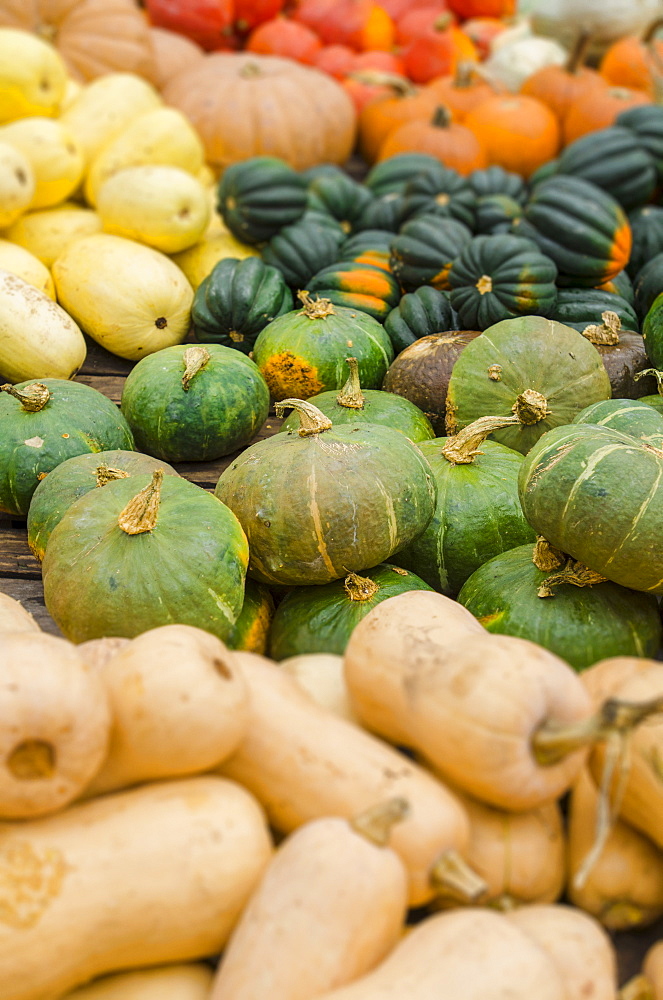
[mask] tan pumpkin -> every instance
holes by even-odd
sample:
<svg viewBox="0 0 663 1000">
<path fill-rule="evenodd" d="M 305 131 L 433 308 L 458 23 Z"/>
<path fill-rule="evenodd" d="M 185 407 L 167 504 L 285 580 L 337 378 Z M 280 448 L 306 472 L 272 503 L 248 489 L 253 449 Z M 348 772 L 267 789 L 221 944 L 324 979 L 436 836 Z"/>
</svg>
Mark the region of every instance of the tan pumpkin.
<svg viewBox="0 0 663 1000">
<path fill-rule="evenodd" d="M 107 976 L 66 995 L 62 1000 L 167 1000 L 208 1000 L 213 974 L 209 966 L 194 963 L 167 966 Z"/>
<path fill-rule="evenodd" d="M 188 117 L 202 138 L 208 162 L 219 171 L 231 164 L 258 155 L 279 156 L 299 171 L 320 163 L 343 164 L 352 152 L 355 136 L 355 114 L 351 100 L 337 82 L 322 72 L 283 58 L 242 53 L 215 53 L 205 57 L 203 61 L 178 74 L 162 89 L 165 100 Z"/>
<path fill-rule="evenodd" d="M 133 0 L 0 0 L 0 24 L 31 31 L 52 42 L 64 60 L 72 76 L 77 79 L 89 80 L 113 71 L 135 72 L 150 78 L 154 72 L 154 60 L 147 20 Z"/>
<path fill-rule="evenodd" d="M 101 766 L 107 751 L 111 719 L 107 697 L 102 684 L 87 668 L 75 646 L 63 639 L 36 630 L 1 634 L 0 646 L 0 818 L 20 819 L 41 816 L 62 808 L 76 797 Z"/>
<path fill-rule="evenodd" d="M 211 769 L 231 753 L 245 734 L 249 718 L 248 692 L 244 679 L 222 642 L 212 634 L 188 625 L 168 625 L 147 631 L 130 641 L 97 668 L 107 692 L 113 718 L 108 756 L 86 791 L 86 795 L 100 794 L 144 781 L 181 776 Z"/>
<path fill-rule="evenodd" d="M 4 593 L 0 592 L 0 635 L 5 632 L 41 632 L 41 628 L 35 619 L 19 601 Z"/>
<path fill-rule="evenodd" d="M 597 822 L 598 790 L 588 771 L 584 768 L 573 788 L 570 800 L 568 836 L 568 880 L 567 893 L 571 902 L 594 916 L 607 928 L 613 931 L 648 925 L 663 914 L 663 851 L 642 834 L 617 817 L 596 859 L 590 853 L 596 840 Z M 578 879 L 583 866 L 587 866 L 587 874 Z"/>
<path fill-rule="evenodd" d="M 204 58 L 204 52 L 196 43 L 180 34 L 160 27 L 150 27 L 149 31 L 152 47 L 154 62 L 154 70 L 152 74 L 152 79 L 156 86 L 161 90 L 173 77 L 199 63 Z"/>
<path fill-rule="evenodd" d="M 60 996 L 99 975 L 157 964 L 190 961 L 220 952 L 271 856 L 272 844 L 262 811 L 251 795 L 240 786 L 211 775 L 171 782 L 158 782 L 77 805 L 49 818 L 20 824 L 0 824 L 0 883 L 3 887 L 0 927 L 0 978 L 3 1000 L 44 1000 Z"/>
<path fill-rule="evenodd" d="M 391 740 L 413 747 L 453 784 L 469 794 L 496 807 L 512 811 L 528 810 L 558 797 L 570 786 L 586 757 L 586 751 L 563 752 L 542 762 L 541 744 L 552 737 L 554 743 L 557 729 L 592 718 L 593 704 L 580 680 L 566 663 L 534 643 L 512 637 L 488 634 L 468 613 L 463 617 L 456 602 L 433 592 L 411 592 L 388 599 L 372 610 L 354 629 L 345 653 L 345 676 L 354 709 L 364 725 Z"/>
<path fill-rule="evenodd" d="M 465 883 L 465 868 L 459 855 L 466 848 L 469 838 L 469 818 L 457 799 L 440 782 L 397 751 L 351 723 L 316 705 L 278 665 L 255 654 L 233 653 L 248 683 L 251 701 L 251 716 L 247 735 L 233 756 L 222 765 L 219 771 L 244 785 L 262 802 L 274 827 L 285 834 L 309 821 L 325 816 L 351 817 L 386 799 L 404 797 L 410 804 L 410 815 L 393 829 L 391 844 L 407 867 L 410 880 L 410 901 L 414 906 L 426 903 L 456 880 L 450 869 L 460 863 L 463 870 L 462 887 Z M 475 877 L 470 884 L 470 893 L 480 893 L 486 886 Z"/>
<path fill-rule="evenodd" d="M 278 666 L 296 680 L 297 684 L 320 706 L 354 723 L 359 723 L 351 705 L 343 673 L 343 658 L 334 654 L 320 653 L 296 655 L 281 661 Z"/>
<path fill-rule="evenodd" d="M 643 974 L 649 982 L 653 990 L 653 1000 L 661 1000 L 663 997 L 663 941 L 658 941 L 649 948 L 644 958 L 643 965 Z"/>
<path fill-rule="evenodd" d="M 404 816 L 405 800 L 391 800 L 350 821 L 330 816 L 302 825 L 280 845 L 242 915 L 223 956 L 209 1000 L 307 1000 L 353 980 L 375 967 L 399 941 L 405 921 L 408 896 L 408 876 L 398 856 L 388 845 L 391 824 Z"/>
</svg>

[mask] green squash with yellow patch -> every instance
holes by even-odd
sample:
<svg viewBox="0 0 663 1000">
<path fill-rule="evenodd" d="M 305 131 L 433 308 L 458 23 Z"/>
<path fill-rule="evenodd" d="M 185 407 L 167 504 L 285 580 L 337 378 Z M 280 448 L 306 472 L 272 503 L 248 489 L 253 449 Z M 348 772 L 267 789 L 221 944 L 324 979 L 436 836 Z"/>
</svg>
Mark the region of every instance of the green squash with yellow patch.
<svg viewBox="0 0 663 1000">
<path fill-rule="evenodd" d="M 244 600 L 240 614 L 225 642 L 227 646 L 231 649 L 264 655 L 267 649 L 269 633 L 275 610 L 274 600 L 268 588 L 247 577 L 245 584 Z"/>
</svg>

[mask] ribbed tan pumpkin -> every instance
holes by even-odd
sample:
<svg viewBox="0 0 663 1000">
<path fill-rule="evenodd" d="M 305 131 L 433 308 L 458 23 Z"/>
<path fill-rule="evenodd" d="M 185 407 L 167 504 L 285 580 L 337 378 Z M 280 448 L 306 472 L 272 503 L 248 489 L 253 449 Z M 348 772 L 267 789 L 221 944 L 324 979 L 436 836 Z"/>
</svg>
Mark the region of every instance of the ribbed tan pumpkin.
<svg viewBox="0 0 663 1000">
<path fill-rule="evenodd" d="M 64 59 L 71 75 L 78 79 L 89 80 L 111 71 L 129 71 L 152 78 L 154 62 L 147 20 L 133 0 L 0 0 L 0 24 L 35 32 L 54 44 Z"/>
<path fill-rule="evenodd" d="M 202 137 L 210 164 L 220 170 L 233 163 L 258 155 L 280 156 L 298 170 L 322 163 L 343 164 L 352 151 L 355 134 L 355 115 L 351 101 L 339 84 L 325 74 L 283 58 L 242 53 L 215 53 L 172 79 L 163 90 L 165 100 L 188 116 Z"/>
<path fill-rule="evenodd" d="M 150 27 L 149 32 L 153 48 L 155 67 L 152 79 L 156 86 L 161 89 L 176 75 L 186 69 L 198 64 L 204 57 L 204 52 L 196 43 L 184 36 L 160 27 Z"/>
</svg>

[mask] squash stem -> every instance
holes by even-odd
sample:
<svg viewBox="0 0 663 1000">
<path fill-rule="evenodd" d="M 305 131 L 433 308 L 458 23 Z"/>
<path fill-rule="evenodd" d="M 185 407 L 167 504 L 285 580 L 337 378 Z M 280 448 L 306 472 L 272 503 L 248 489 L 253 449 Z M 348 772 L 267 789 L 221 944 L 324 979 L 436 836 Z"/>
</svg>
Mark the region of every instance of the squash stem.
<svg viewBox="0 0 663 1000">
<path fill-rule="evenodd" d="M 535 390 L 531 389 L 526 389 L 517 397 L 512 409 L 522 423 L 526 425 L 533 425 L 548 416 L 549 412 L 546 398 L 542 394 Z"/>
<path fill-rule="evenodd" d="M 328 299 L 316 297 L 314 299 L 307 290 L 299 290 L 298 297 L 302 303 L 305 316 L 309 319 L 322 319 L 335 314 L 333 303 Z"/>
<path fill-rule="evenodd" d="M 438 105 L 435 109 L 430 123 L 433 127 L 444 128 L 449 128 L 452 123 L 452 117 L 451 113 L 447 107 L 443 105 Z"/>
<path fill-rule="evenodd" d="M 567 554 L 553 546 L 542 536 L 538 536 L 534 547 L 532 560 L 536 568 L 543 572 L 552 572 L 561 568 L 568 559 Z"/>
<path fill-rule="evenodd" d="M 553 587 L 568 584 L 581 588 L 589 587 L 606 582 L 607 578 L 578 561 L 574 560 L 569 557 L 563 567 L 549 576 L 541 582 L 537 592 L 538 598 L 554 597 Z"/>
<path fill-rule="evenodd" d="M 663 27 L 663 18 L 657 18 L 647 28 L 642 37 L 642 42 L 646 45 L 650 45 L 654 40 L 655 36 L 661 27 Z"/>
<path fill-rule="evenodd" d="M 395 797 L 370 808 L 349 820 L 349 824 L 353 830 L 378 846 L 383 847 L 388 845 L 392 829 L 395 824 L 404 820 L 409 815 L 410 807 L 406 799 L 399 797 Z"/>
<path fill-rule="evenodd" d="M 405 77 L 383 71 L 366 69 L 354 71 L 348 74 L 350 78 L 356 80 L 361 83 L 371 86 L 384 86 L 390 88 L 396 96 L 405 97 L 413 96 L 418 92 L 418 88 Z"/>
<path fill-rule="evenodd" d="M 161 494 L 161 487 L 164 474 L 163 469 L 157 469 L 153 474 L 151 482 L 132 498 L 119 515 L 118 526 L 126 533 L 130 535 L 140 534 L 153 530 L 157 523 Z"/>
<path fill-rule="evenodd" d="M 360 576 L 352 572 L 347 575 L 344 582 L 344 588 L 346 593 L 351 601 L 364 602 L 370 600 L 379 592 L 380 588 L 378 584 L 369 578 Z"/>
<path fill-rule="evenodd" d="M 616 1000 L 656 1000 L 655 995 L 651 981 L 643 975 L 637 975 L 626 983 L 619 992 Z"/>
<path fill-rule="evenodd" d="M 663 372 L 654 368 L 648 368 L 641 371 L 634 375 L 634 380 L 638 380 L 649 375 L 653 375 L 657 382 L 657 391 L 659 395 L 663 396 Z"/>
<path fill-rule="evenodd" d="M 443 457 L 452 464 L 471 464 L 478 455 L 482 454 L 480 446 L 491 433 L 509 426 L 520 425 L 521 421 L 518 416 L 486 416 L 479 418 L 464 428 L 448 440 L 441 450 Z"/>
<path fill-rule="evenodd" d="M 357 409 L 363 409 L 365 402 L 365 398 L 362 392 L 359 376 L 358 361 L 353 356 L 345 359 L 350 369 L 350 375 L 337 397 L 337 402 L 342 406 L 346 408 Z"/>
<path fill-rule="evenodd" d="M 42 410 L 50 400 L 50 394 L 48 388 L 42 383 L 34 383 L 21 390 L 17 389 L 12 385 L 8 383 L 0 386 L 0 392 L 6 392 L 20 402 L 24 410 L 31 412 L 38 412 Z"/>
<path fill-rule="evenodd" d="M 96 467 L 96 487 L 102 487 L 113 481 L 125 478 L 129 478 L 129 473 L 118 468 L 110 467 L 107 464 L 103 463 Z"/>
<path fill-rule="evenodd" d="M 430 882 L 440 895 L 453 898 L 465 903 L 475 903 L 489 890 L 485 881 L 473 870 L 456 850 L 450 849 L 442 854 L 435 863 L 430 872 Z"/>
<path fill-rule="evenodd" d="M 585 60 L 591 40 L 591 33 L 585 30 L 581 30 L 571 51 L 565 68 L 567 73 L 575 76 L 584 66 Z"/>
<path fill-rule="evenodd" d="M 621 321 L 617 313 L 610 311 L 606 311 L 602 313 L 602 325 L 593 324 L 589 325 L 582 331 L 582 335 L 592 343 L 597 346 L 614 346 L 619 345 L 620 341 Z"/>
<path fill-rule="evenodd" d="M 295 409 L 299 416 L 299 435 L 303 437 L 316 435 L 332 428 L 332 421 L 310 402 L 298 399 L 286 399 L 275 403 L 276 416 L 282 417 L 286 409 Z"/>
<path fill-rule="evenodd" d="M 208 350 L 203 346 L 191 346 L 184 351 L 183 358 L 185 369 L 182 378 L 182 387 L 184 391 L 188 391 L 193 378 L 201 371 L 210 360 L 211 356 Z"/>
</svg>

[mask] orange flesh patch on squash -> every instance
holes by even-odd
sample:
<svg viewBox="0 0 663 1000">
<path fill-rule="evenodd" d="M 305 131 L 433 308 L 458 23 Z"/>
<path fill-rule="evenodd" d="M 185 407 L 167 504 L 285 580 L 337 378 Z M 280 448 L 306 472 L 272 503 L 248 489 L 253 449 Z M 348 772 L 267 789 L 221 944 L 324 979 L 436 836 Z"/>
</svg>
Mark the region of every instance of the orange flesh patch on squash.
<svg viewBox="0 0 663 1000">
<path fill-rule="evenodd" d="M 311 365 L 304 359 L 296 356 L 287 350 L 271 357 L 260 370 L 270 390 L 272 397 L 278 401 L 291 397 L 295 398 L 306 399 L 324 390 L 325 386 L 317 377 L 317 369 Z"/>
<path fill-rule="evenodd" d="M 383 273 L 368 272 L 361 272 L 359 276 L 361 281 L 357 280 L 358 274 L 355 270 L 339 272 L 343 280 L 339 283 L 341 290 L 345 291 L 356 292 L 360 295 L 372 295 L 381 298 L 390 293 L 392 286 L 389 282 L 385 280 Z"/>
<path fill-rule="evenodd" d="M 503 616 L 504 612 L 497 612 L 478 618 L 477 621 L 484 627 L 488 629 L 491 625 L 499 621 Z"/>
<path fill-rule="evenodd" d="M 439 290 L 450 290 L 451 286 L 448 280 L 448 276 L 451 267 L 451 263 L 449 263 L 430 280 L 430 284 L 435 288 Z"/>
<path fill-rule="evenodd" d="M 269 606 L 266 604 L 261 606 L 257 615 L 250 627 L 245 633 L 240 643 L 236 648 L 243 651 L 252 652 L 262 655 L 264 654 L 267 646 L 267 637 L 271 623 L 271 614 Z"/>
<path fill-rule="evenodd" d="M 625 267 L 629 260 L 632 248 L 632 234 L 630 225 L 627 223 L 616 230 L 611 255 L 611 260 L 614 261 L 614 269 L 610 268 L 609 277 L 614 277 Z"/>
<path fill-rule="evenodd" d="M 380 268 L 385 271 L 390 272 L 391 268 L 387 257 L 380 256 L 378 251 L 373 252 L 369 251 L 365 251 L 354 259 L 356 263 L 366 263 Z"/>
</svg>

